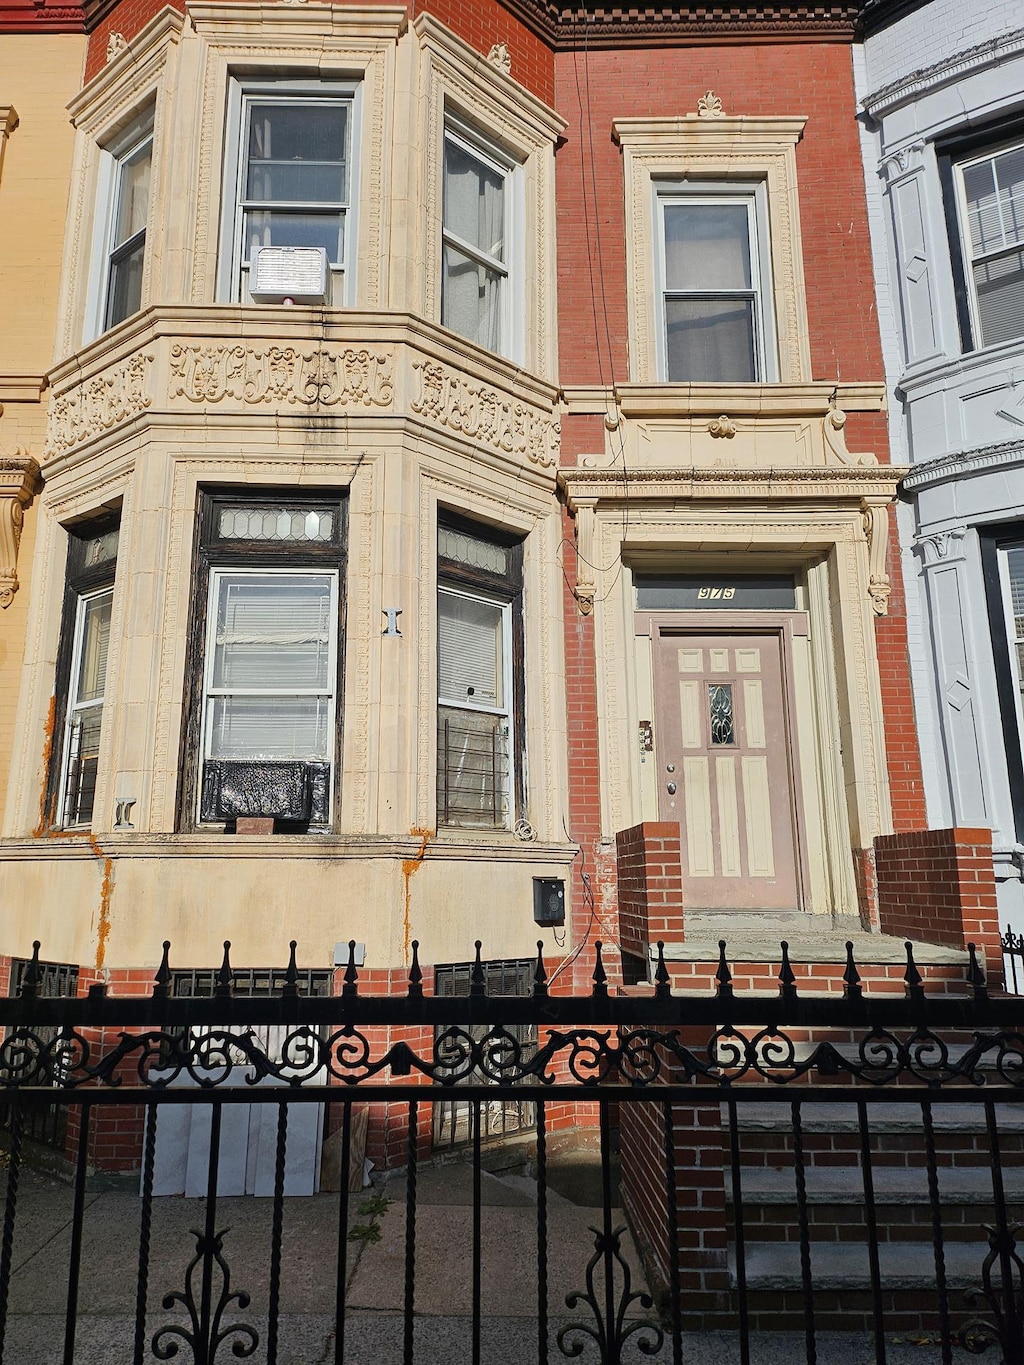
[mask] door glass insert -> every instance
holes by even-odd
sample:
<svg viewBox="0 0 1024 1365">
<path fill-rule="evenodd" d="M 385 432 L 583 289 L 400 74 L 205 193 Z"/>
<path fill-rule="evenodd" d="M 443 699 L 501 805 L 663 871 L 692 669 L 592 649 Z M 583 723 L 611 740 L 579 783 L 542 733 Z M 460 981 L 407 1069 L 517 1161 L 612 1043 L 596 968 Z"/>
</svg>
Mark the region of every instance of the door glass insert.
<svg viewBox="0 0 1024 1365">
<path fill-rule="evenodd" d="M 708 685 L 711 743 L 717 746 L 735 744 L 733 701 L 733 684 L 715 683 Z"/>
</svg>

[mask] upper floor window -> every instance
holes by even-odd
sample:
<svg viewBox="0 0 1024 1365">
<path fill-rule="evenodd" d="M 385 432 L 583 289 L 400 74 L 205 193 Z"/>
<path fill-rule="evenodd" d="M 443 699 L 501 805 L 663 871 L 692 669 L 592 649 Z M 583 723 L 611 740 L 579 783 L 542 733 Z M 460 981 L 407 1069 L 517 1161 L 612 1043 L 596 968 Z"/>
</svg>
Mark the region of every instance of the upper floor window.
<svg viewBox="0 0 1024 1365">
<path fill-rule="evenodd" d="M 451 124 L 445 129 L 443 179 L 441 324 L 489 350 L 511 356 L 517 348 L 517 320 L 514 314 L 511 231 L 514 217 L 514 167 L 499 152 Z"/>
<path fill-rule="evenodd" d="M 283 82 L 259 92 L 239 92 L 237 105 L 239 128 L 234 190 L 230 193 L 231 279 L 224 284 L 224 294 L 248 303 L 257 284 L 253 272 L 260 248 L 322 248 L 327 266 L 327 302 L 340 305 L 346 302 L 346 277 L 353 198 L 353 126 L 355 114 L 355 92 Z"/>
<path fill-rule="evenodd" d="M 962 254 L 962 270 L 970 328 L 970 342 L 979 347 L 993 346 L 1024 336 L 1024 142 L 956 163 L 956 191 Z"/>
<path fill-rule="evenodd" d="M 96 264 L 94 279 L 90 332 L 96 334 L 115 326 L 138 311 L 142 303 L 142 288 L 151 193 L 151 176 L 153 160 L 153 122 L 151 112 L 137 120 L 118 140 L 104 148 L 97 203 Z"/>
<path fill-rule="evenodd" d="M 668 382 L 754 382 L 774 378 L 768 332 L 771 315 L 771 295 L 766 233 L 757 191 L 721 193 L 699 185 L 677 192 L 666 187 L 657 192 L 658 241 L 661 290 L 661 374 Z"/>
<path fill-rule="evenodd" d="M 117 527 L 107 522 L 84 531 L 70 531 L 64 616 L 58 660 L 56 692 L 61 717 L 59 761 L 51 777 L 54 823 L 66 829 L 89 829 L 93 820 L 100 759 L 118 537 Z"/>
</svg>

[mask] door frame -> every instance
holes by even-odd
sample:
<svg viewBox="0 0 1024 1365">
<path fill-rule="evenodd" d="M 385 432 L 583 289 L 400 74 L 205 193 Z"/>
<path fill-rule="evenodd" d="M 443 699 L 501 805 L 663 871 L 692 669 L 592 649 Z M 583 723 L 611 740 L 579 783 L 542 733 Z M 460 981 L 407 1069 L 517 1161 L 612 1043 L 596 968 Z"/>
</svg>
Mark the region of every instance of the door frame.
<svg viewBox="0 0 1024 1365">
<path fill-rule="evenodd" d="M 656 648 L 668 637 L 723 634 L 775 636 L 779 642 L 787 775 L 792 809 L 797 912 L 806 913 L 809 907 L 809 868 L 807 862 L 807 842 L 799 777 L 801 772 L 795 701 L 795 686 L 792 647 L 793 637 L 809 635 L 807 612 L 690 610 L 661 611 L 637 610 L 634 614 L 635 635 L 650 637 L 652 649 L 652 686 L 656 689 L 656 667 L 653 663 Z M 654 751 L 657 756 L 658 734 L 654 730 Z"/>
</svg>

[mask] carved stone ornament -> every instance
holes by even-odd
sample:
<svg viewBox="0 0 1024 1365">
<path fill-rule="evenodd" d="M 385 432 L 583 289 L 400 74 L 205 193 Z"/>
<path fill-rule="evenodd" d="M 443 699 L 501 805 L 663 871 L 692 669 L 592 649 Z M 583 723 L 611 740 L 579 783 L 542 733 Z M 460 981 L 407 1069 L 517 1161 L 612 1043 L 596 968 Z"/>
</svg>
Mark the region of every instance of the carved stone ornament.
<svg viewBox="0 0 1024 1365">
<path fill-rule="evenodd" d="M 52 396 L 49 411 L 46 454 L 53 455 L 85 442 L 122 423 L 138 416 L 151 405 L 152 400 L 148 390 L 148 369 L 153 360 L 152 355 L 137 353 L 122 363 L 88 379 L 76 386 Z"/>
<path fill-rule="evenodd" d="M 295 404 L 307 407 L 389 407 L 393 400 L 393 354 L 388 350 L 312 348 L 308 350 L 276 346 L 254 348 L 243 345 L 195 345 L 175 343 L 170 350 L 170 398 L 183 397 L 192 403 L 217 403 L 229 398 L 249 406 Z"/>
<path fill-rule="evenodd" d="M 862 507 L 863 526 L 868 543 L 869 569 L 868 593 L 874 613 L 879 616 L 888 615 L 888 600 L 892 591 L 890 579 L 886 571 L 886 557 L 889 527 L 888 505 L 863 502 Z"/>
<path fill-rule="evenodd" d="M 708 431 L 713 438 L 733 438 L 736 434 L 737 429 L 735 423 L 726 415 L 724 414 L 708 423 Z"/>
<path fill-rule="evenodd" d="M 490 48 L 486 59 L 505 74 L 510 76 L 512 64 L 510 51 L 506 43 L 496 43 Z"/>
<path fill-rule="evenodd" d="M 871 453 L 852 454 L 847 447 L 845 433 L 847 414 L 840 409 L 834 395 L 823 419 L 823 432 L 827 463 L 849 466 L 870 466 L 877 465 L 877 458 Z"/>
<path fill-rule="evenodd" d="M 525 458 L 544 469 L 554 467 L 558 457 L 560 430 L 558 423 L 540 416 L 524 404 L 484 385 L 475 383 L 437 363 L 421 361 L 412 365 L 419 378 L 419 394 L 410 404 L 411 409 L 432 424 L 461 434 L 498 452 Z"/>
<path fill-rule="evenodd" d="M 41 486 L 39 464 L 23 450 L 16 450 L 12 456 L 0 456 L 0 610 L 9 607 L 18 589 L 17 564 L 25 510 Z"/>
<path fill-rule="evenodd" d="M 918 548 L 923 558 L 925 570 L 946 561 L 959 557 L 963 552 L 963 542 L 966 535 L 966 526 L 956 525 L 922 537 L 918 538 Z"/>
<path fill-rule="evenodd" d="M 109 35 L 106 49 L 105 60 L 108 63 L 127 50 L 128 44 L 125 36 L 121 33 L 113 30 Z"/>
<path fill-rule="evenodd" d="M 596 585 L 594 562 L 594 547 L 596 523 L 595 500 L 576 503 L 576 582 L 574 590 L 574 597 L 581 615 L 587 616 L 592 613 L 595 599 Z"/>
<path fill-rule="evenodd" d="M 724 117 L 724 111 L 721 99 L 709 90 L 698 99 L 697 106 L 698 117 L 706 119 L 716 119 Z"/>
</svg>

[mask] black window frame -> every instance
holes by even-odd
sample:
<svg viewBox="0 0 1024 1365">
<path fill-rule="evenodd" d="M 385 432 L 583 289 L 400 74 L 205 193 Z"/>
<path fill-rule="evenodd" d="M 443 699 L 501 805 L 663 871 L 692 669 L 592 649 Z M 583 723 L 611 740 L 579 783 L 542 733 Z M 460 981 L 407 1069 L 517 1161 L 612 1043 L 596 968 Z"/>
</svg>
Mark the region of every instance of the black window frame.
<svg viewBox="0 0 1024 1365">
<path fill-rule="evenodd" d="M 1019 719 L 1014 679 L 1010 657 L 1010 643 L 1007 632 L 999 558 L 1001 550 L 1014 545 L 1024 545 L 1024 520 L 1016 522 L 978 528 L 979 540 L 995 678 L 1015 835 L 1018 842 L 1024 842 L 1024 730 Z"/>
<path fill-rule="evenodd" d="M 967 354 L 985 348 L 980 338 L 975 337 L 971 314 L 970 296 L 971 286 L 964 256 L 963 241 L 966 225 L 961 223 L 956 185 L 956 167 L 962 162 L 972 159 L 988 150 L 994 154 L 1005 147 L 1024 142 L 1024 107 L 1009 114 L 1005 112 L 985 123 L 949 135 L 936 142 L 935 148 L 949 251 L 962 353 Z M 1024 331 L 1018 340 L 1024 342 Z"/>
<path fill-rule="evenodd" d="M 477 835 L 499 834 L 513 831 L 518 820 L 527 819 L 526 726 L 524 583 L 524 537 L 470 518 L 459 512 L 439 507 L 437 521 L 437 592 L 449 588 L 477 593 L 511 609 L 512 641 L 511 679 L 511 711 L 513 724 L 512 775 L 512 807 L 508 824 L 491 826 L 442 824 L 437 810 L 437 827 Z M 443 527 L 509 550 L 509 568 L 504 575 L 444 557 L 440 551 L 440 532 Z M 435 713 L 439 708 L 439 701 L 435 698 Z M 435 740 L 435 762 L 439 746 Z"/>
<path fill-rule="evenodd" d="M 213 831 L 232 832 L 235 821 L 200 821 L 198 807 L 203 765 L 201 749 L 210 576 L 214 569 L 248 568 L 327 569 L 338 572 L 338 607 L 335 688 L 334 752 L 331 762 L 331 804 L 336 816 L 340 800 L 343 722 L 344 652 L 347 604 L 348 489 L 339 487 L 296 490 L 290 487 L 220 485 L 200 487 L 197 498 L 184 695 L 184 711 L 180 748 L 176 827 L 179 832 Z M 331 541 L 294 543 L 226 538 L 217 535 L 218 512 L 231 505 L 258 505 L 336 510 L 336 532 Z M 287 833 L 307 833 L 312 829 L 306 823 L 277 821 L 277 830 Z M 330 832 L 317 825 L 312 832 Z"/>
<path fill-rule="evenodd" d="M 56 662 L 50 760 L 48 765 L 44 798 L 43 825 L 46 829 L 88 832 L 93 822 L 64 826 L 64 814 L 68 737 L 66 733 L 72 683 L 72 667 L 75 650 L 79 604 L 84 597 L 107 590 L 116 590 L 117 554 L 92 566 L 86 563 L 88 546 L 112 533 L 120 531 L 120 511 L 107 508 L 93 516 L 64 526 L 68 542 L 60 632 Z"/>
</svg>

